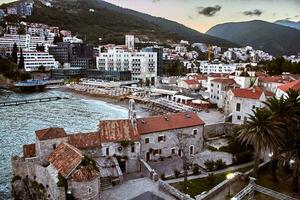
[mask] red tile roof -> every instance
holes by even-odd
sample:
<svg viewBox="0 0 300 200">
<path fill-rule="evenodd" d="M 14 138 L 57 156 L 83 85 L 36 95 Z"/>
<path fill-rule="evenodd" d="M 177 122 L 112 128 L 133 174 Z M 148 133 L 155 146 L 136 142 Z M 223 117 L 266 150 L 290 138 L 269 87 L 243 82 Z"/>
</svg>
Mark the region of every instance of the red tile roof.
<svg viewBox="0 0 300 200">
<path fill-rule="evenodd" d="M 132 125 L 131 120 L 127 119 L 125 120 L 110 120 L 100 121 L 100 138 L 101 142 L 112 142 L 131 141 L 135 141 L 139 140 L 140 137 L 138 131 L 137 133 L 137 129 L 134 129 Z"/>
<path fill-rule="evenodd" d="M 193 85 L 198 84 L 200 83 L 198 81 L 194 79 L 189 79 L 191 80 L 182 80 L 189 85 Z"/>
<path fill-rule="evenodd" d="M 235 88 L 237 89 L 232 89 L 232 91 L 235 97 L 245 98 L 252 99 L 259 99 L 263 93 L 264 92 L 260 89 L 250 88 Z"/>
<path fill-rule="evenodd" d="M 300 80 L 296 80 L 296 81 L 291 82 L 280 86 L 277 88 L 285 92 L 289 90 L 290 89 L 298 91 L 300 90 Z"/>
<path fill-rule="evenodd" d="M 50 155 L 49 157 L 49 161 L 54 167 L 64 178 L 68 178 L 68 177 L 71 173 L 81 162 L 84 157 L 81 151 L 73 146 L 69 144 L 65 143 L 61 143 Z"/>
<path fill-rule="evenodd" d="M 62 128 L 46 128 L 48 129 L 44 129 L 35 131 L 36 135 L 39 140 L 45 140 L 57 138 L 66 137 L 67 135 L 64 129 Z"/>
<path fill-rule="evenodd" d="M 293 80 L 289 77 L 275 76 L 271 76 L 269 77 L 259 77 L 259 79 L 261 82 L 265 82 L 268 83 L 266 82 L 279 83 L 287 83 Z"/>
<path fill-rule="evenodd" d="M 68 143 L 75 147 L 79 149 L 82 149 L 96 147 L 100 147 L 101 143 L 100 139 L 100 135 L 99 132 L 95 132 L 93 133 L 81 133 L 68 135 Z"/>
<path fill-rule="evenodd" d="M 235 80 L 234 79 L 224 78 L 217 78 L 219 79 L 214 79 L 210 81 L 217 82 L 223 84 L 236 84 Z"/>
<path fill-rule="evenodd" d="M 93 180 L 98 177 L 100 175 L 98 171 L 96 171 L 93 165 L 89 165 L 85 166 L 82 166 L 78 169 L 75 170 L 72 176 L 73 179 L 77 182 L 84 182 Z"/>
<path fill-rule="evenodd" d="M 196 113 L 192 112 L 185 113 L 181 112 L 183 113 L 178 113 L 167 115 L 153 116 L 151 117 L 141 118 L 137 120 L 137 125 L 139 134 L 147 134 L 156 132 L 160 132 L 175 129 L 177 129 L 190 127 L 204 125 L 204 123 Z"/>
<path fill-rule="evenodd" d="M 35 144 L 27 144 L 29 145 L 24 145 L 23 148 L 23 156 L 26 158 L 35 157 L 36 155 Z"/>
</svg>

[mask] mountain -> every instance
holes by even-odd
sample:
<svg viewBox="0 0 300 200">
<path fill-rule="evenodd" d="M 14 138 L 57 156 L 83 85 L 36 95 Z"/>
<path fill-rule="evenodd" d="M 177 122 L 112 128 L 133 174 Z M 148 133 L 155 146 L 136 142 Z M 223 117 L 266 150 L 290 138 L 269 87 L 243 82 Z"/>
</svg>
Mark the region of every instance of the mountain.
<svg viewBox="0 0 300 200">
<path fill-rule="evenodd" d="M 143 39 L 155 40 L 157 39 L 162 43 L 177 42 L 182 39 L 192 42 L 200 42 L 229 47 L 238 46 L 231 42 L 199 32 L 176 22 L 161 18 L 152 16 L 135 11 L 119 7 L 104 1 L 96 0 L 56 0 L 52 2 L 53 7 L 47 7 L 35 0 L 33 15 L 27 18 L 26 21 L 31 22 L 44 23 L 53 26 L 58 26 L 64 29 L 68 29 L 75 33 L 81 37 L 92 43 L 98 43 L 98 38 L 102 38 L 102 42 L 108 42 L 123 43 L 124 34 L 131 33 Z M 90 11 L 92 8 L 94 12 Z"/>
<path fill-rule="evenodd" d="M 298 30 L 300 30 L 300 21 L 297 22 L 288 20 L 277 20 L 279 21 L 275 21 L 274 23 L 285 26 L 292 28 L 294 28 Z"/>
<path fill-rule="evenodd" d="M 300 50 L 300 31 L 295 29 L 276 24 L 258 20 L 241 22 L 232 23 L 228 23 L 217 25 L 213 27 L 205 33 L 225 39 L 245 47 L 247 45 L 254 47 L 255 49 L 259 49 L 269 53 L 275 56 L 297 54 Z"/>
</svg>

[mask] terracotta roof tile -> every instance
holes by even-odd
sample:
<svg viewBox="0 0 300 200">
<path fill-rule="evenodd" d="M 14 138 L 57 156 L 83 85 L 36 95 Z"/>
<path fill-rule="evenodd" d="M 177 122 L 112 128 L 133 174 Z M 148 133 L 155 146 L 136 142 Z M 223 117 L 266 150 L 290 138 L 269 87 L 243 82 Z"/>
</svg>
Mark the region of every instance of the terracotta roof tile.
<svg viewBox="0 0 300 200">
<path fill-rule="evenodd" d="M 59 138 L 67 136 L 67 135 L 64 129 L 62 128 L 46 128 L 48 129 L 44 129 L 35 131 L 36 135 L 39 140 L 46 140 L 50 139 Z"/>
<path fill-rule="evenodd" d="M 199 84 L 197 80 L 193 79 L 189 79 L 191 80 L 182 80 L 189 85 L 192 85 Z"/>
<path fill-rule="evenodd" d="M 81 166 L 77 169 L 74 172 L 72 176 L 72 177 L 75 181 L 80 182 L 90 181 L 98 177 L 99 177 L 100 173 L 96 170 L 95 170 L 94 166 L 90 165 L 86 165 L 88 166 Z"/>
<path fill-rule="evenodd" d="M 277 88 L 285 92 L 289 90 L 290 89 L 298 91 L 300 90 L 300 80 L 296 80 L 296 81 L 291 82 L 280 86 Z"/>
<path fill-rule="evenodd" d="M 23 148 L 23 156 L 26 158 L 35 157 L 36 155 L 35 144 L 27 144 L 29 145 L 24 145 Z"/>
<path fill-rule="evenodd" d="M 235 97 L 245 98 L 254 99 L 259 99 L 261 96 L 263 92 L 261 89 L 249 88 L 235 88 L 237 89 L 233 89 L 232 91 Z"/>
<path fill-rule="evenodd" d="M 132 125 L 131 120 L 127 119 L 125 120 L 110 120 L 100 121 L 100 138 L 101 142 L 111 142 L 130 141 L 135 141 L 139 140 L 140 137 L 138 131 L 137 133 L 137 129 L 134 129 Z"/>
<path fill-rule="evenodd" d="M 196 113 L 192 112 L 185 113 L 181 112 L 183 113 L 178 113 L 167 115 L 154 116 L 150 117 L 142 118 L 138 119 L 137 122 L 139 134 L 147 134 L 156 132 L 160 132 L 169 130 L 176 129 L 191 127 L 195 126 L 204 125 L 204 123 Z"/>
<path fill-rule="evenodd" d="M 68 143 L 75 147 L 79 149 L 82 149 L 96 147 L 101 145 L 100 139 L 100 135 L 99 132 L 96 132 L 92 133 L 81 133 L 68 135 Z"/>
<path fill-rule="evenodd" d="M 223 84 L 236 84 L 235 80 L 234 79 L 224 78 L 220 78 L 211 80 L 213 82 L 217 82 Z"/>
<path fill-rule="evenodd" d="M 65 143 L 61 143 L 50 155 L 49 157 L 49 161 L 54 167 L 64 178 L 68 178 L 68 177 L 73 170 L 79 165 L 84 157 L 81 151 L 73 146 L 69 144 Z"/>
</svg>

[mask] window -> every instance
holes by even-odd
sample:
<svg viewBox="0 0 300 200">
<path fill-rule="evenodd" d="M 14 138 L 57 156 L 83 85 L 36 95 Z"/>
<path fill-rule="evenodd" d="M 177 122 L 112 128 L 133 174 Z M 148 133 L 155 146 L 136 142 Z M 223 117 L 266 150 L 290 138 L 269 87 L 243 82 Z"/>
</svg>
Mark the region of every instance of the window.
<svg viewBox="0 0 300 200">
<path fill-rule="evenodd" d="M 178 152 L 178 156 L 180 156 L 181 158 L 182 154 L 182 152 L 179 148 Z"/>
<path fill-rule="evenodd" d="M 162 151 L 160 150 L 162 149 L 155 149 L 157 150 L 153 150 L 153 153 L 154 155 L 159 154 L 160 155 Z"/>
<path fill-rule="evenodd" d="M 53 144 L 53 150 L 56 149 L 56 144 Z"/>
<path fill-rule="evenodd" d="M 150 143 L 150 139 L 149 138 L 145 138 L 145 144 L 146 144 Z"/>
<path fill-rule="evenodd" d="M 106 155 L 109 156 L 109 148 L 107 146 L 106 151 Z"/>
<path fill-rule="evenodd" d="M 88 188 L 88 192 L 89 194 L 92 193 L 92 188 Z"/>
<path fill-rule="evenodd" d="M 244 117 L 244 121 L 247 121 L 247 117 Z"/>
<path fill-rule="evenodd" d="M 241 116 L 238 115 L 237 118 L 239 120 L 241 120 Z"/>
<path fill-rule="evenodd" d="M 176 149 L 174 148 L 171 149 L 171 153 L 172 155 L 176 154 Z"/>
<path fill-rule="evenodd" d="M 236 111 L 240 111 L 241 105 L 242 104 L 238 103 L 236 105 Z"/>
<path fill-rule="evenodd" d="M 134 153 L 135 151 L 135 146 L 133 144 L 131 147 L 131 152 Z"/>
<path fill-rule="evenodd" d="M 195 129 L 193 131 L 193 135 L 197 135 L 197 131 L 199 130 Z"/>
<path fill-rule="evenodd" d="M 253 104 L 252 109 L 255 109 L 255 105 L 254 106 Z"/>
<path fill-rule="evenodd" d="M 193 155 L 194 153 L 194 146 L 190 146 L 190 155 Z"/>
<path fill-rule="evenodd" d="M 158 138 L 158 142 L 166 141 L 166 137 L 164 136 L 159 136 Z"/>
</svg>

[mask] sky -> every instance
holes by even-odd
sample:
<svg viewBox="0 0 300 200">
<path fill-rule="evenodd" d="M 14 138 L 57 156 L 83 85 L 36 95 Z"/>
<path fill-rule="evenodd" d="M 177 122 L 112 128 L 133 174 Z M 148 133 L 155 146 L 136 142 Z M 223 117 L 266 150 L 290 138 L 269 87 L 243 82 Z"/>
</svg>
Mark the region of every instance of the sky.
<svg viewBox="0 0 300 200">
<path fill-rule="evenodd" d="M 257 19 L 272 22 L 277 20 L 288 19 L 294 21 L 300 21 L 300 0 L 104 0 L 106 1 L 122 7 L 128 8 L 155 16 L 166 18 L 178 22 L 201 32 L 206 32 L 207 30 L 215 25 L 228 22 L 234 22 L 254 20 Z M 10 2 L 13 0 L 0 0 L 0 3 Z"/>
<path fill-rule="evenodd" d="M 300 21 L 300 0 L 105 0 L 108 2 L 124 7 L 152 15 L 166 18 L 171 20 L 176 21 L 201 32 L 205 32 L 210 28 L 217 24 L 229 22 L 247 21 L 257 19 L 272 22 L 283 19 L 288 19 L 294 21 Z"/>
</svg>

